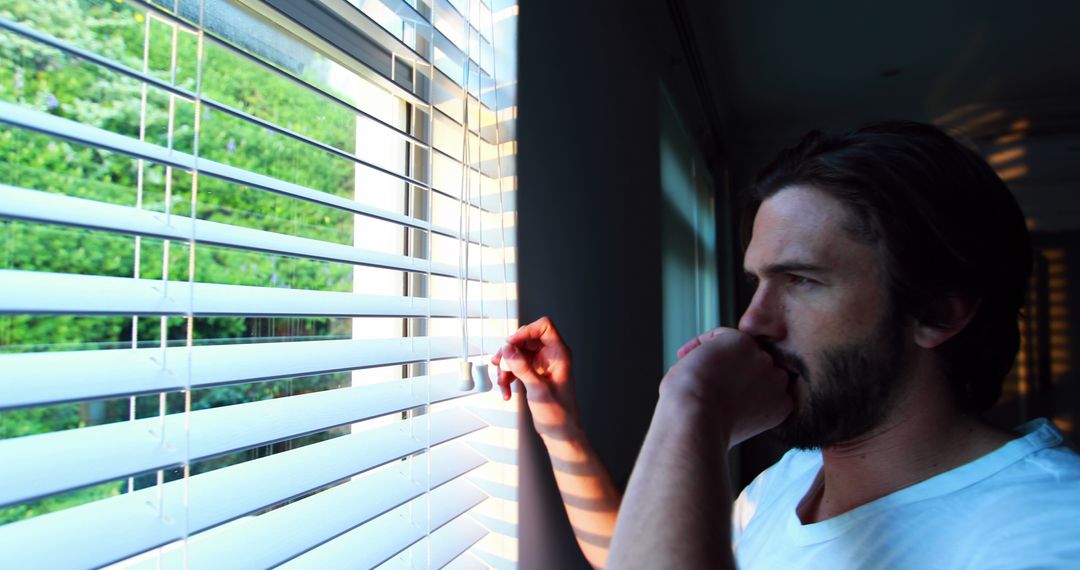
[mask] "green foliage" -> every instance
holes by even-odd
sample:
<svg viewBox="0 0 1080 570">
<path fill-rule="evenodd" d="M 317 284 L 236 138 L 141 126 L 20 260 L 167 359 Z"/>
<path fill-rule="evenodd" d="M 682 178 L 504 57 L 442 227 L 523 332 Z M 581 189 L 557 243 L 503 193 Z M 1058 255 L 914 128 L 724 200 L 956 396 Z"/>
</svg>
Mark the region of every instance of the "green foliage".
<svg viewBox="0 0 1080 570">
<path fill-rule="evenodd" d="M 34 501 L 0 509 L 0 525 L 21 520 L 35 516 L 64 509 L 70 507 L 119 495 L 126 487 L 126 481 L 117 481 L 90 487 L 73 492 L 57 495 Z"/>
<path fill-rule="evenodd" d="M 195 103 L 6 31 L 0 31 L 0 99 L 148 142 L 342 196 L 353 195 L 356 166 L 349 160 L 204 106 L 197 125 Z M 0 183 L 52 193 L 185 216 L 217 222 L 347 244 L 354 240 L 351 214 L 203 176 L 197 180 L 189 173 L 8 126 L 0 126 Z M 0 268 L 125 277 L 138 277 L 161 278 L 166 264 L 170 280 L 321 290 L 351 291 L 352 268 L 347 265 L 196 245 L 193 275 L 189 275 L 190 245 L 77 229 L 0 220 Z M 146 10 L 123 0 L 0 0 L 0 16 L 194 92 L 199 87 L 197 37 L 155 18 L 147 19 Z M 349 111 L 215 43 L 205 41 L 201 80 L 202 94 L 347 152 L 355 149 L 355 119 Z M 159 317 L 98 317 L 16 315 L 0 317 L 0 351 L 82 350 L 131 346 L 133 327 L 140 343 L 160 344 L 162 323 Z M 347 319 L 196 318 L 192 324 L 195 343 L 265 336 L 337 337 L 349 335 Z M 99 414 L 89 417 L 86 405 L 70 404 L 0 413 L 0 438 L 24 436 L 128 419 L 131 409 L 127 399 L 106 402 Z M 192 393 L 193 410 L 333 388 L 348 383 L 348 373 L 215 388 Z M 0 510 L 0 524 L 119 494 L 127 482 L 113 482 Z M 186 319 L 169 318 L 164 327 L 167 342 L 186 338 Z M 137 418 L 159 414 L 157 396 L 135 398 Z M 200 469 L 214 468 L 252 457 L 251 453 L 213 459 Z M 168 412 L 183 410 L 183 398 L 168 397 Z"/>
<path fill-rule="evenodd" d="M 75 404 L 67 404 L 63 405 L 30 409 L 4 419 L 5 437 L 19 437 L 41 433 L 43 429 L 50 429 L 59 426 L 78 426 L 81 420 L 79 406 Z"/>
</svg>

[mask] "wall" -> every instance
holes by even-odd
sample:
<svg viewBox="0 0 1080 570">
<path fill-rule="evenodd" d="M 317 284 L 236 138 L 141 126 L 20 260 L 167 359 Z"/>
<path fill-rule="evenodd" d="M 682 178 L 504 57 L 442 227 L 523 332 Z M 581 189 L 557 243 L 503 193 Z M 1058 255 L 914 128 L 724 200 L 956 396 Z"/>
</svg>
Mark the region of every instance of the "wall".
<svg viewBox="0 0 1080 570">
<path fill-rule="evenodd" d="M 522 0 L 519 19 L 518 232 L 520 319 L 523 323 L 544 315 L 550 316 L 574 351 L 578 398 L 586 430 L 619 486 L 625 484 L 649 422 L 662 372 L 658 95 L 658 78 L 650 32 L 650 12 L 616 1 L 571 2 L 548 0 Z M 519 559 L 522 570 L 587 567 L 575 545 L 547 461 L 532 430 L 521 430 L 529 436 L 523 443 Z"/>
</svg>

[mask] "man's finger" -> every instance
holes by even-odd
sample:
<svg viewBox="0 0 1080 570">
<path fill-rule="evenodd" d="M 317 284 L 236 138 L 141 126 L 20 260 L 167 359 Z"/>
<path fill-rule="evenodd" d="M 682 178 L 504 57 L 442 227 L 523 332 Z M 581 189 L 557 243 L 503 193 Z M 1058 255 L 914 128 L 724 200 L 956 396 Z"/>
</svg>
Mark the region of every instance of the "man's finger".
<svg viewBox="0 0 1080 570">
<path fill-rule="evenodd" d="M 506 339 L 507 343 L 514 344 L 519 344 L 531 339 L 537 340 L 543 345 L 550 345 L 562 342 L 551 320 L 547 317 L 541 317 L 543 318 L 521 327 Z"/>
<path fill-rule="evenodd" d="M 691 340 L 678 349 L 677 354 L 677 358 L 680 359 L 697 347 L 702 343 L 696 337 Z"/>
<path fill-rule="evenodd" d="M 515 380 L 514 376 L 509 372 L 500 368 L 497 372 L 496 382 L 499 388 L 501 394 L 504 401 L 509 400 L 511 396 L 510 384 Z"/>
<path fill-rule="evenodd" d="M 504 401 L 508 401 L 511 396 L 511 392 L 510 385 L 514 378 L 507 372 L 500 370 L 498 384 Z"/>
<path fill-rule="evenodd" d="M 531 384 L 543 383 L 536 371 L 532 369 L 529 357 L 512 345 L 503 351 L 503 360 L 501 361 L 500 368 L 507 369 L 515 377 L 523 382 L 527 387 Z"/>
<path fill-rule="evenodd" d="M 492 358 L 492 363 L 498 366 L 497 382 L 504 400 L 510 400 L 512 392 L 511 386 L 515 380 L 521 380 L 526 387 L 530 384 L 543 382 L 531 367 L 532 358 L 512 344 L 506 344 L 498 350 Z"/>
<path fill-rule="evenodd" d="M 501 370 L 508 371 L 509 370 L 509 364 L 505 360 L 504 355 L 509 353 L 514 347 L 510 344 L 504 344 L 493 356 L 490 362 Z"/>
<path fill-rule="evenodd" d="M 698 336 L 697 339 L 700 343 L 704 343 L 719 335 L 725 331 L 732 329 L 727 329 L 723 327 L 718 327 L 704 333 Z"/>
<path fill-rule="evenodd" d="M 682 346 L 677 352 L 677 358 L 681 359 L 686 355 L 705 342 L 720 334 L 724 330 L 723 326 L 718 328 L 715 328 L 692 339 Z"/>
</svg>

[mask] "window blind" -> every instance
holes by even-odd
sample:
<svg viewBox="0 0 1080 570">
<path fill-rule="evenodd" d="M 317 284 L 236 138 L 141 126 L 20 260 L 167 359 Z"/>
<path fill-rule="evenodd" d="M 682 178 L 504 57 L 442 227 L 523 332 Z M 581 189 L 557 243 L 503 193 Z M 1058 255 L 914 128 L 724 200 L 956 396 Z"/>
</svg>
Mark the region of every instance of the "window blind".
<svg viewBox="0 0 1080 570">
<path fill-rule="evenodd" d="M 23 568 L 259 568 L 270 567 L 503 568 L 516 566 L 516 409 L 495 395 L 483 364 L 516 324 L 514 225 L 514 3 L 483 0 L 0 0 L 0 371 L 0 567 Z"/>
</svg>

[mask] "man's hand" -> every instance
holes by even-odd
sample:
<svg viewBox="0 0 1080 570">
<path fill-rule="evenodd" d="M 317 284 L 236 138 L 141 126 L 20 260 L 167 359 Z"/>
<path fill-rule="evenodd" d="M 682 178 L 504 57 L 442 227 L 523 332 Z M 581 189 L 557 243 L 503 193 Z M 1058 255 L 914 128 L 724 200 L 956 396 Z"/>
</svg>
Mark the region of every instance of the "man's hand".
<svg viewBox="0 0 1080 570">
<path fill-rule="evenodd" d="M 774 365 L 772 357 L 758 346 L 751 337 L 737 330 L 725 328 L 718 328 L 694 338 L 677 352 L 680 359 L 667 373 L 661 383 L 661 399 L 675 400 L 677 406 L 701 406 L 708 411 L 710 422 L 727 441 L 729 448 L 781 423 L 793 409 L 793 403 L 788 391 L 789 378 L 786 371 Z"/>
<path fill-rule="evenodd" d="M 569 520 L 585 557 L 594 568 L 605 568 L 608 551 L 608 542 L 614 531 L 621 496 L 608 471 L 588 441 L 578 417 L 571 370 L 571 353 L 549 318 L 545 317 L 521 328 L 507 338 L 507 344 L 496 353 L 490 362 L 500 367 L 498 383 L 504 399 L 511 398 L 510 385 L 516 378 L 523 382 L 534 425 L 542 437 L 551 460 L 554 477 L 563 498 Z M 608 379 L 595 379 L 600 383 Z"/>
<path fill-rule="evenodd" d="M 734 445 L 780 423 L 793 407 L 786 392 L 788 376 L 750 336 L 736 330 L 721 328 L 703 334 L 679 350 L 680 359 L 661 380 L 659 402 L 627 488 L 614 533 L 608 560 L 610 568 L 736 568 L 729 542 L 731 494 L 726 451 Z"/>
<path fill-rule="evenodd" d="M 522 327 L 506 339 L 506 343 L 491 359 L 492 364 L 499 366 L 498 384 L 505 401 L 510 398 L 510 385 L 516 377 L 525 385 L 527 399 L 534 423 L 542 436 L 552 434 L 554 430 L 577 429 L 579 425 L 571 368 L 572 355 L 568 346 L 563 342 L 551 320 L 546 316 Z"/>
</svg>

